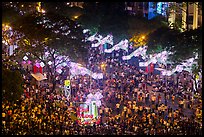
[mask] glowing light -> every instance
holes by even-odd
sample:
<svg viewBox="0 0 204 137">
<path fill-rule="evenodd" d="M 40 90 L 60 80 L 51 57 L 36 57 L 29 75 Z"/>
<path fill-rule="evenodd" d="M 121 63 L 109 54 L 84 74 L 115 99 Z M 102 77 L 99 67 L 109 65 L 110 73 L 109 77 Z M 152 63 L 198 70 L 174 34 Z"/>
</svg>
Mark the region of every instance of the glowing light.
<svg viewBox="0 0 204 137">
<path fill-rule="evenodd" d="M 24 60 L 26 61 L 28 58 L 27 56 L 24 56 L 23 59 Z"/>
<path fill-rule="evenodd" d="M 146 52 L 147 50 L 145 45 L 144 47 L 140 47 L 138 48 L 130 54 L 126 56 L 123 56 L 122 59 L 124 60 L 128 60 L 131 59 L 134 55 L 136 57 L 141 55 L 143 58 L 146 58 Z"/>
<path fill-rule="evenodd" d="M 110 43 L 108 44 L 113 45 L 113 36 L 112 35 L 108 35 L 105 37 L 103 39 L 101 35 L 97 35 L 93 37 L 92 36 L 92 41 L 93 39 L 99 41 L 97 43 L 90 45 L 93 47 L 97 47 L 101 45 L 104 45 L 106 43 Z"/>
<path fill-rule="evenodd" d="M 83 32 L 84 33 L 86 33 L 90 31 L 88 29 L 84 29 Z"/>
<path fill-rule="evenodd" d="M 7 24 L 2 24 L 3 29 L 4 31 L 11 30 L 13 29 Z"/>
<path fill-rule="evenodd" d="M 60 74 L 62 73 L 62 70 L 60 69 L 55 70 Z"/>
<path fill-rule="evenodd" d="M 102 63 L 101 66 L 102 69 L 105 70 L 106 64 L 104 63 Z"/>
<path fill-rule="evenodd" d="M 64 63 L 62 64 L 64 67 L 68 65 L 67 64 L 66 62 L 62 62 Z"/>
<path fill-rule="evenodd" d="M 177 65 L 175 71 L 180 72 L 182 72 L 183 68 L 183 66 L 181 65 Z"/>
<path fill-rule="evenodd" d="M 120 42 L 112 47 L 112 48 L 104 50 L 104 52 L 109 53 L 110 53 L 115 50 L 118 51 L 116 50 L 122 49 L 126 51 L 127 53 L 128 49 L 128 40 L 127 39 L 120 41 Z"/>
<path fill-rule="evenodd" d="M 74 16 L 74 19 L 78 19 L 79 16 Z"/>
<path fill-rule="evenodd" d="M 44 67 L 45 65 L 42 61 L 40 64 L 41 67 Z"/>
<path fill-rule="evenodd" d="M 45 10 L 43 9 L 42 8 L 41 13 L 45 13 Z"/>
<path fill-rule="evenodd" d="M 50 65 L 53 63 L 50 61 L 47 63 Z"/>
<path fill-rule="evenodd" d="M 31 64 L 31 61 L 29 60 L 26 62 L 29 64 Z"/>
<path fill-rule="evenodd" d="M 36 67 L 40 68 L 40 63 L 37 62 L 35 65 L 36 65 Z"/>
</svg>

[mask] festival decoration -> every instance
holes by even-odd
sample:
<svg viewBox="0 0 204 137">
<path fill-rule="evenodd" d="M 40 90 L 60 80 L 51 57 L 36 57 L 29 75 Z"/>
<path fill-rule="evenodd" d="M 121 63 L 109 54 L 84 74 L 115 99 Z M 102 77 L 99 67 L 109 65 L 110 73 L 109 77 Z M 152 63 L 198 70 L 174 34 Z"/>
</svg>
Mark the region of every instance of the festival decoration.
<svg viewBox="0 0 204 137">
<path fill-rule="evenodd" d="M 94 94 L 91 93 L 87 95 L 87 100 L 85 102 L 87 105 L 91 104 L 92 101 L 96 101 L 96 106 L 99 107 L 101 106 L 101 100 L 99 99 L 103 98 L 103 94 L 102 96 L 101 92 L 98 91 Z"/>
<path fill-rule="evenodd" d="M 194 62 L 194 58 L 191 58 L 186 60 L 182 63 L 180 64 L 182 65 L 177 65 L 174 69 L 170 70 L 163 69 L 157 68 L 156 69 L 161 71 L 161 74 L 164 75 L 170 76 L 176 72 L 182 72 L 184 70 L 189 72 L 192 73 L 192 68 L 193 64 L 197 64 L 198 63 Z"/>
<path fill-rule="evenodd" d="M 170 52 L 164 51 L 160 53 L 159 53 L 154 56 L 150 58 L 151 59 L 147 61 L 148 66 L 150 63 L 154 63 L 154 64 L 158 62 L 159 63 L 166 64 L 166 63 L 168 56 L 168 55 L 172 54 Z"/>
<path fill-rule="evenodd" d="M 24 56 L 23 59 L 24 60 L 26 61 L 28 58 L 27 56 Z"/>
<path fill-rule="evenodd" d="M 113 36 L 111 35 L 107 35 L 107 36 L 101 39 L 100 38 L 96 40 L 98 40 L 98 42 L 94 44 L 93 42 L 91 46 L 93 47 L 97 47 L 101 45 L 105 45 L 103 44 L 107 43 L 111 45 L 113 45 Z M 100 35 L 99 34 L 99 36 L 100 36 Z"/>
<path fill-rule="evenodd" d="M 70 62 L 70 66 L 69 64 L 71 75 L 73 76 L 80 75 L 84 75 L 82 76 L 87 75 L 88 75 L 95 79 L 103 79 L 103 74 L 101 73 L 94 73 L 90 70 L 84 67 L 82 67 L 82 65 L 78 63 Z"/>
<path fill-rule="evenodd" d="M 50 61 L 49 60 L 48 65 L 51 65 L 53 63 Z"/>
<path fill-rule="evenodd" d="M 132 58 L 134 55 L 136 57 L 141 55 L 143 58 L 147 58 L 146 57 L 147 46 L 143 46 L 145 47 L 140 47 L 138 48 L 130 54 L 126 56 L 123 56 L 122 59 L 124 60 L 128 60 Z"/>
<path fill-rule="evenodd" d="M 40 64 L 41 67 L 44 67 L 45 65 L 42 61 Z"/>
<path fill-rule="evenodd" d="M 127 39 L 120 41 L 120 42 L 111 48 L 109 49 L 105 49 L 104 52 L 109 53 L 110 53 L 115 50 L 118 51 L 116 50 L 122 49 L 126 51 L 127 53 L 128 51 L 128 40 Z"/>
</svg>

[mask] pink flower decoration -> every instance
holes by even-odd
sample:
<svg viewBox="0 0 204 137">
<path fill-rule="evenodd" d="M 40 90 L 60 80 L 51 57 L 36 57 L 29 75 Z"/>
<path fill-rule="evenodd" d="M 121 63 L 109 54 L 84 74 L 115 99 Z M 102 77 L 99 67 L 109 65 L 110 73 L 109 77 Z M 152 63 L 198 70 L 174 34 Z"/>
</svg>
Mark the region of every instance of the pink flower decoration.
<svg viewBox="0 0 204 137">
<path fill-rule="evenodd" d="M 36 67 L 40 68 L 40 63 L 36 63 L 36 65 L 35 63 Z"/>
<path fill-rule="evenodd" d="M 26 62 L 29 64 L 31 64 L 31 61 L 29 60 Z"/>
</svg>

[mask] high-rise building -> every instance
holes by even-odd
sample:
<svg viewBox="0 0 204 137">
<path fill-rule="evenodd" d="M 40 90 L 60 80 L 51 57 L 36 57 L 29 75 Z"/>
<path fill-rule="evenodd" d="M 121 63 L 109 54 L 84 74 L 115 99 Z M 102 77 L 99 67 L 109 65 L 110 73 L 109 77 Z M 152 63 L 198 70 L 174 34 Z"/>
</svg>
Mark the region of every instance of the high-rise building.
<svg viewBox="0 0 204 137">
<path fill-rule="evenodd" d="M 168 6 L 168 2 L 125 2 L 126 7 L 125 8 L 126 11 L 131 15 L 139 15 L 145 17 L 149 20 L 154 18 L 155 17 L 159 15 L 166 16 L 167 16 L 166 9 Z"/>
<path fill-rule="evenodd" d="M 181 25 L 182 31 L 183 31 L 191 29 L 195 29 L 202 26 L 202 9 L 201 9 L 198 7 L 199 3 L 197 2 L 192 3 L 186 2 L 179 3 L 173 2 L 171 2 L 169 6 L 174 5 L 176 8 L 169 10 L 169 15 L 168 20 L 170 24 L 177 22 L 178 22 L 182 23 L 182 27 Z M 175 26 L 169 26 L 172 28 Z"/>
<path fill-rule="evenodd" d="M 143 16 L 149 20 L 159 15 L 166 17 L 170 28 L 174 28 L 175 27 L 175 23 L 182 23 L 181 28 L 183 28 L 183 31 L 188 30 L 186 29 L 195 29 L 201 26 L 202 26 L 202 8 L 201 10 L 198 6 L 199 2 L 195 2 L 191 3 L 185 2 L 125 2 L 125 10 L 131 15 Z"/>
</svg>

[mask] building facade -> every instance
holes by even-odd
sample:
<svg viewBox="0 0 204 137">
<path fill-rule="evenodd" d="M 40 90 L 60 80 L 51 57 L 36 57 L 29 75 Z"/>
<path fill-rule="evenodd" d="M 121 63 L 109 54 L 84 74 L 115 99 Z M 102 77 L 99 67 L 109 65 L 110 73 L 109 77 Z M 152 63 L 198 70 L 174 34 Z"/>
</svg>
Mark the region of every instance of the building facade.
<svg viewBox="0 0 204 137">
<path fill-rule="evenodd" d="M 181 25 L 180 27 L 182 31 L 183 31 L 191 29 L 195 29 L 202 26 L 202 9 L 198 7 L 199 3 L 199 2 L 153 2 L 125 2 L 125 10 L 129 13 L 127 14 L 133 15 L 142 16 L 150 20 L 154 18 L 159 15 L 166 17 L 170 28 L 174 28 L 176 23 L 180 23 Z M 188 22 L 187 20 L 188 18 Z"/>
<path fill-rule="evenodd" d="M 125 10 L 131 15 L 139 15 L 144 17 L 148 19 L 148 20 L 152 19 L 157 16 L 159 15 L 166 16 L 167 16 L 166 11 L 167 6 L 168 8 L 168 2 L 125 2 Z"/>
<path fill-rule="evenodd" d="M 188 30 L 191 29 L 197 29 L 197 28 L 202 26 L 202 9 L 198 7 L 199 3 L 197 2 L 190 3 L 184 2 L 181 3 L 171 2 L 170 5 L 173 5 L 177 8 L 169 10 L 169 16 L 168 20 L 170 24 L 174 23 L 178 21 L 180 21 L 182 25 L 181 24 L 182 31 Z M 175 26 L 169 26 L 172 28 Z"/>
</svg>

